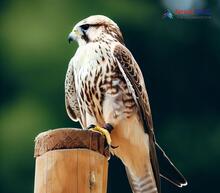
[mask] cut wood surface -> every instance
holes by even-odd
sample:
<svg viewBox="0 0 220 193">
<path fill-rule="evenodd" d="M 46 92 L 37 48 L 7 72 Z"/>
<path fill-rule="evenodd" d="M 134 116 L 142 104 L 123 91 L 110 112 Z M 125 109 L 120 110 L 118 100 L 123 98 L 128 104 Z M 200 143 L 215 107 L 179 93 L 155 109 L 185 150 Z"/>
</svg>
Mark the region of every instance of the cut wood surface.
<svg viewBox="0 0 220 193">
<path fill-rule="evenodd" d="M 35 150 L 36 164 L 34 193 L 106 193 L 107 189 L 108 163 L 105 145 L 105 139 L 102 135 L 90 131 L 74 129 L 56 129 L 39 134 L 36 139 Z"/>
<path fill-rule="evenodd" d="M 90 149 L 98 152 L 108 157 L 109 155 L 109 151 L 107 147 L 106 149 L 106 141 L 104 136 L 103 136 L 99 133 L 87 130 L 78 129 L 72 128 L 64 128 L 60 129 L 56 129 L 47 131 L 40 134 L 36 137 L 35 142 L 35 149 L 34 156 L 36 157 L 41 155 L 49 151 L 60 149 L 66 149 L 83 148 Z"/>
</svg>

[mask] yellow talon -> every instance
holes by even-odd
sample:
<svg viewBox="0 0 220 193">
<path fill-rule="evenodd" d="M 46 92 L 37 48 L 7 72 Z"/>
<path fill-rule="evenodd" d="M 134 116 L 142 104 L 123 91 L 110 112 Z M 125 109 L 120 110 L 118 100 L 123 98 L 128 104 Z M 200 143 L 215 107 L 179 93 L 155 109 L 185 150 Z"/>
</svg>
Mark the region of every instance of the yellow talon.
<svg viewBox="0 0 220 193">
<path fill-rule="evenodd" d="M 94 126 L 96 127 L 89 129 L 95 132 L 98 132 L 105 136 L 106 139 L 109 146 L 111 146 L 111 137 L 109 131 L 107 129 L 99 127 L 100 126 Z"/>
</svg>

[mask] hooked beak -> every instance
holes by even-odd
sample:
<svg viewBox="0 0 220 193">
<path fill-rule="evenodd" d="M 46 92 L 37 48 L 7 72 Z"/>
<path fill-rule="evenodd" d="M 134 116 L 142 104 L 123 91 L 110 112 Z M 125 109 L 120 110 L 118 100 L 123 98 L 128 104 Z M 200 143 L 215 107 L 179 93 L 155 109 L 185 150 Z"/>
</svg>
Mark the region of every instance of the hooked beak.
<svg viewBox="0 0 220 193">
<path fill-rule="evenodd" d="M 71 33 L 73 32 L 71 32 L 68 36 L 68 42 L 71 43 L 74 39 Z"/>
<path fill-rule="evenodd" d="M 74 40 L 76 40 L 79 35 L 80 37 L 80 33 L 77 29 L 73 29 L 73 30 L 68 36 L 68 42 L 70 43 Z"/>
</svg>

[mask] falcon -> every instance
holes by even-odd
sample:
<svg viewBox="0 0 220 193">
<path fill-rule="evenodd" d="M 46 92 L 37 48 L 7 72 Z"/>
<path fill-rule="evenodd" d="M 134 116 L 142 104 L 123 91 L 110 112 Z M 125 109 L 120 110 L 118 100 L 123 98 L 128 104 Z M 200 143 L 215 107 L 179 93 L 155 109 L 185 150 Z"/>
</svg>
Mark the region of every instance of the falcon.
<svg viewBox="0 0 220 193">
<path fill-rule="evenodd" d="M 144 79 L 141 71 L 130 51 L 126 48 L 122 34 L 117 24 L 106 16 L 98 15 L 94 15 L 82 20 L 76 24 L 68 37 L 69 42 L 75 40 L 78 44 L 78 48 L 69 63 L 65 81 L 65 99 L 66 109 L 69 116 L 73 121 L 79 121 L 83 129 L 89 129 L 100 132 L 105 135 L 112 154 L 120 158 L 125 167 L 128 179 L 133 193 L 161 193 L 160 180 L 160 176 L 166 179 L 170 182 L 180 187 L 186 185 L 187 183 L 183 175 L 179 172 L 156 142 L 148 96 L 145 85 Z"/>
</svg>

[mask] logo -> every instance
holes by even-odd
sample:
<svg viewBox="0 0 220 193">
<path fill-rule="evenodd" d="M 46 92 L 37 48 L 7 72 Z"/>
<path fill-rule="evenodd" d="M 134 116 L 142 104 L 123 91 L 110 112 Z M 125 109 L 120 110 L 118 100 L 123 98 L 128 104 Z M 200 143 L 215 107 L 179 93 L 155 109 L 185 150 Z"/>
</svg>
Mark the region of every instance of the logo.
<svg viewBox="0 0 220 193">
<path fill-rule="evenodd" d="M 173 17 L 180 19 L 211 19 L 211 10 L 209 9 L 177 9 L 172 12 L 171 12 L 168 8 L 164 14 L 163 13 L 163 18 L 166 19 L 166 18 L 171 19 L 175 18 Z"/>
<path fill-rule="evenodd" d="M 168 8 L 164 14 L 163 13 L 163 18 L 173 19 L 174 17 L 172 12 L 171 12 Z"/>
</svg>

